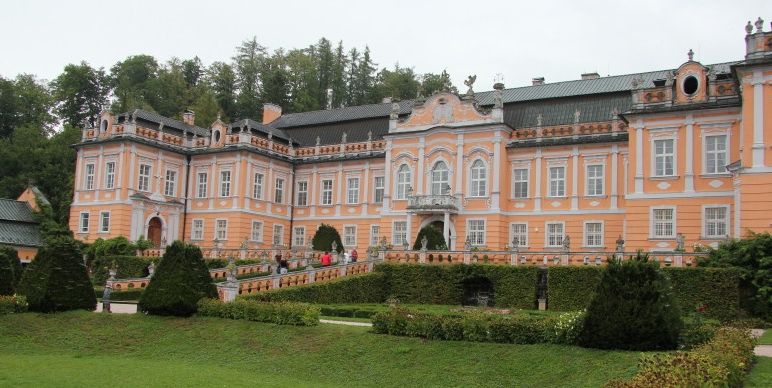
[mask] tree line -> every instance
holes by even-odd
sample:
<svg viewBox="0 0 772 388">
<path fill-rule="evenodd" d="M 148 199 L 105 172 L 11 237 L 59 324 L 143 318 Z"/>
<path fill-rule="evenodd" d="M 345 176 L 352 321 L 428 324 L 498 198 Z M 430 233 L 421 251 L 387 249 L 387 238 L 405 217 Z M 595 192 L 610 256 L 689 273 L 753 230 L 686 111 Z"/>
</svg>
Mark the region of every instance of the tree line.
<svg viewBox="0 0 772 388">
<path fill-rule="evenodd" d="M 173 58 L 165 62 L 145 54 L 129 56 L 108 69 L 96 68 L 85 62 L 66 65 L 61 73 L 49 83 L 29 74 L 21 74 L 14 78 L 0 77 L 0 198 L 16 198 L 28 183 L 36 184 L 50 200 L 57 222 L 66 223 L 72 194 L 75 153 L 70 146 L 80 140 L 80 128 L 94 125 L 100 112 L 106 109 L 119 113 L 138 108 L 156 112 L 164 116 L 178 118 L 187 108 L 196 112 L 196 123 L 206 128 L 219 117 L 224 121 L 246 118 L 262 119 L 262 104 L 270 101 L 289 113 L 381 102 L 383 98 L 408 99 L 442 90 L 456 91 L 447 72 L 419 74 L 410 67 L 396 65 L 379 68 L 369 48 L 344 48 L 342 40 L 335 45 L 324 37 L 306 48 L 268 50 L 254 37 L 239 44 L 229 61 L 217 61 L 206 65 L 197 56 L 187 59 Z"/>
</svg>

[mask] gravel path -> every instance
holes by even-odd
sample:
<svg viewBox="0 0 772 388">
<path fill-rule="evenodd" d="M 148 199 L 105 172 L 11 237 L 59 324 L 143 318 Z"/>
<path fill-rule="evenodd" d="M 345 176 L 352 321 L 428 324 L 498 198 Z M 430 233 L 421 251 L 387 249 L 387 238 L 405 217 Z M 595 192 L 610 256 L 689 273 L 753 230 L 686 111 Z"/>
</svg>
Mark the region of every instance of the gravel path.
<svg viewBox="0 0 772 388">
<path fill-rule="evenodd" d="M 344 325 L 355 326 L 368 327 L 372 327 L 372 323 L 360 322 L 346 321 L 330 320 L 324 319 L 320 319 L 320 323 L 333 324 Z"/>
</svg>

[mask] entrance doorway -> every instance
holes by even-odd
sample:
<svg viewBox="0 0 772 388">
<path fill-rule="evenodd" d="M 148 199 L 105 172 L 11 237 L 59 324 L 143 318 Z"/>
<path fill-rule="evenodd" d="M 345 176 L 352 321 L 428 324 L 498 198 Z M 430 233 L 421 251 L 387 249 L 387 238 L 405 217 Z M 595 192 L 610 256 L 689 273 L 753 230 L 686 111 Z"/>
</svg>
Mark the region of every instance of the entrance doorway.
<svg viewBox="0 0 772 388">
<path fill-rule="evenodd" d="M 158 217 L 154 217 L 150 219 L 148 224 L 147 237 L 153 244 L 154 248 L 158 248 L 161 246 L 162 230 L 162 220 Z"/>
</svg>

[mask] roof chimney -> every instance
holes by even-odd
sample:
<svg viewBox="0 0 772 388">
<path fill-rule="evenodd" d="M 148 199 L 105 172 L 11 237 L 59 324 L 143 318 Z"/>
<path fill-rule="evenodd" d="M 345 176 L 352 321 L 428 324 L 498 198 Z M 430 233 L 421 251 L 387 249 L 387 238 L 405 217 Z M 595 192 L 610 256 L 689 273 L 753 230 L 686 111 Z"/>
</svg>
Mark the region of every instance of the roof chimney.
<svg viewBox="0 0 772 388">
<path fill-rule="evenodd" d="M 533 86 L 544 85 L 545 81 L 545 78 L 543 77 L 535 77 L 537 78 L 532 78 L 532 84 Z"/>
<path fill-rule="evenodd" d="M 585 73 L 581 74 L 581 79 L 584 80 L 591 80 L 600 78 L 599 74 L 596 72 L 592 72 L 590 73 Z"/>
<path fill-rule="evenodd" d="M 271 123 L 282 115 L 282 108 L 276 104 L 268 103 L 263 103 L 263 118 L 262 123 L 265 124 Z"/>
<path fill-rule="evenodd" d="M 184 123 L 192 126 L 195 125 L 195 113 L 191 110 L 187 109 L 182 115 Z"/>
</svg>

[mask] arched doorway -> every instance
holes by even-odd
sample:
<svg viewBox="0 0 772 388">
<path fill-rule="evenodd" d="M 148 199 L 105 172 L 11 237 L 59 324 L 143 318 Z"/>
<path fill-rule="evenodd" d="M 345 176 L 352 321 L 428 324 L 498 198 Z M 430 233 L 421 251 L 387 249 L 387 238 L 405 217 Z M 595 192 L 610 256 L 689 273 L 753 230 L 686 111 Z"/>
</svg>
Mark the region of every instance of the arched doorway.
<svg viewBox="0 0 772 388">
<path fill-rule="evenodd" d="M 430 225 L 436 228 L 441 232 L 445 231 L 444 230 L 444 217 L 441 215 L 434 215 L 426 218 L 421 221 L 419 230 L 425 226 Z M 455 228 L 451 221 L 448 226 L 449 239 L 445 242 L 450 250 L 455 250 L 456 235 Z"/>
<path fill-rule="evenodd" d="M 161 219 L 158 217 L 154 217 L 149 220 L 148 224 L 147 235 L 148 240 L 150 240 L 155 248 L 159 248 L 161 246 L 162 230 L 163 225 Z"/>
</svg>

